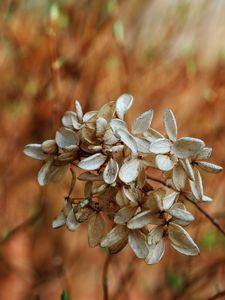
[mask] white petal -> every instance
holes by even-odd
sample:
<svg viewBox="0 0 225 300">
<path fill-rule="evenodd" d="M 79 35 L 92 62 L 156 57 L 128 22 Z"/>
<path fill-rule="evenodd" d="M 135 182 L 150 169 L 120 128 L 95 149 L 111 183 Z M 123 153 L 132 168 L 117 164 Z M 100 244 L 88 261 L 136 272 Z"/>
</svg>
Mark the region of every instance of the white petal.
<svg viewBox="0 0 225 300">
<path fill-rule="evenodd" d="M 128 236 L 128 242 L 130 246 L 134 252 L 135 254 L 138 258 L 142 259 L 146 257 L 148 253 L 148 250 L 146 242 L 143 235 L 140 231 L 136 230 L 132 231 L 131 230 Z"/>
<path fill-rule="evenodd" d="M 128 183 L 129 183 L 135 180 L 138 176 L 140 169 L 140 164 L 141 166 L 140 160 L 136 159 L 131 159 L 133 160 L 126 161 L 121 167 L 119 173 L 119 177 L 123 182 Z"/>
<path fill-rule="evenodd" d="M 203 160 L 207 159 L 211 156 L 212 152 L 212 148 L 204 147 L 206 148 L 201 149 L 196 155 L 196 160 Z"/>
<path fill-rule="evenodd" d="M 56 166 L 52 164 L 50 167 L 48 174 L 48 181 L 55 182 L 61 181 L 64 178 L 65 174 L 67 171 L 69 167 L 69 165 L 57 166 Z"/>
<path fill-rule="evenodd" d="M 177 135 L 177 126 L 175 117 L 172 111 L 172 110 L 169 109 L 165 111 L 164 116 L 164 127 L 167 134 L 170 140 L 175 141 L 176 141 Z"/>
<path fill-rule="evenodd" d="M 216 174 L 217 173 L 218 173 L 224 169 L 221 166 L 211 163 L 203 161 L 199 162 L 197 162 L 197 165 L 207 172 Z"/>
<path fill-rule="evenodd" d="M 198 255 L 199 253 L 200 252 L 198 247 L 187 232 L 179 225 L 172 223 L 170 223 L 168 227 L 168 236 L 170 240 L 172 246 L 179 252 L 185 255 L 192 256 Z"/>
<path fill-rule="evenodd" d="M 174 163 L 168 155 L 166 155 L 158 154 L 156 157 L 155 163 L 156 161 L 156 165 L 160 170 L 164 171 L 168 171 L 172 169 L 173 169 L 174 165 Z"/>
<path fill-rule="evenodd" d="M 75 107 L 79 123 L 82 123 L 83 119 L 83 113 L 82 108 L 79 101 L 77 99 L 75 102 Z"/>
<path fill-rule="evenodd" d="M 134 137 L 135 140 L 137 145 L 138 152 L 139 152 L 147 154 L 151 153 L 150 150 L 150 142 L 147 140 L 143 138 Z"/>
<path fill-rule="evenodd" d="M 116 104 L 116 112 L 118 117 L 123 120 L 126 113 L 132 105 L 133 101 L 133 97 L 132 96 L 127 94 L 123 94 L 117 99 Z"/>
<path fill-rule="evenodd" d="M 73 127 L 72 118 L 72 117 L 77 120 L 78 123 L 77 114 L 74 112 L 70 111 L 66 111 L 63 116 L 62 119 L 62 124 L 66 127 Z"/>
<path fill-rule="evenodd" d="M 110 247 L 117 243 L 125 238 L 127 238 L 128 234 L 128 228 L 127 230 L 126 226 L 120 225 L 118 225 L 112 229 L 102 240 L 101 243 L 101 247 Z"/>
<path fill-rule="evenodd" d="M 103 140 L 104 140 L 104 144 L 108 145 L 112 145 L 118 142 L 119 140 L 114 134 L 112 130 L 113 129 L 107 129 L 104 135 Z"/>
<path fill-rule="evenodd" d="M 98 111 L 90 111 L 86 113 L 85 113 L 83 117 L 83 122 L 85 123 L 89 121 L 90 121 L 90 119 L 97 117 Z"/>
<path fill-rule="evenodd" d="M 134 156 L 137 155 L 137 146 L 136 142 L 134 138 L 129 132 L 122 129 L 118 129 L 116 132 L 122 142 L 126 145 L 127 145 L 127 146 L 132 152 Z"/>
<path fill-rule="evenodd" d="M 24 150 L 24 154 L 32 158 L 40 160 L 44 160 L 48 158 L 48 155 L 44 153 L 43 152 L 41 144 L 29 144 L 25 146 Z"/>
<path fill-rule="evenodd" d="M 151 142 L 152 142 L 158 139 L 164 138 L 162 134 L 155 130 L 156 129 L 149 128 L 148 130 L 144 132 L 144 137 Z"/>
<path fill-rule="evenodd" d="M 57 145 L 61 148 L 64 148 L 69 147 L 73 145 L 78 145 L 79 143 L 79 137 L 77 133 L 70 129 L 66 128 L 60 128 L 56 133 L 56 137 L 55 137 Z"/>
<path fill-rule="evenodd" d="M 167 212 L 173 217 L 177 219 L 179 219 L 186 222 L 190 222 L 194 221 L 194 219 L 193 215 L 189 212 L 187 210 L 183 209 L 180 208 L 175 205 L 173 205 Z"/>
<path fill-rule="evenodd" d="M 162 222 L 162 220 L 160 220 L 156 217 L 155 213 L 153 213 L 149 211 L 142 211 L 136 215 L 127 223 L 127 227 L 130 229 L 138 229 L 142 228 L 148 224 L 157 224 L 155 223 L 161 224 Z"/>
<path fill-rule="evenodd" d="M 151 230 L 149 233 L 147 237 L 147 240 L 149 245 L 154 244 L 156 244 L 162 240 L 164 231 L 163 226 L 157 226 L 152 229 Z"/>
<path fill-rule="evenodd" d="M 90 217 L 88 225 L 88 238 L 89 246 L 91 247 L 95 247 L 100 244 L 100 243 L 102 239 L 105 234 L 106 230 L 106 225 L 105 221 L 101 215 L 100 213 L 95 213 Z"/>
<path fill-rule="evenodd" d="M 111 158 L 107 164 L 105 168 L 103 173 L 103 177 L 104 181 L 108 184 L 111 184 L 116 181 L 117 176 L 118 174 L 119 168 L 118 164 L 115 160 Z"/>
<path fill-rule="evenodd" d="M 58 228 L 64 225 L 65 225 L 66 221 L 66 218 L 63 212 L 60 212 L 60 213 L 55 219 L 52 223 L 52 228 Z"/>
<path fill-rule="evenodd" d="M 114 219 L 114 222 L 117 224 L 124 224 L 130 220 L 133 216 L 135 213 L 137 209 L 137 207 L 127 206 L 120 209 L 120 210 L 116 212 Z"/>
<path fill-rule="evenodd" d="M 102 118 L 106 119 L 107 122 L 111 122 L 110 121 L 113 117 L 115 113 L 115 103 L 113 102 L 109 102 L 102 106 L 98 113 L 98 117 L 102 117 Z"/>
<path fill-rule="evenodd" d="M 173 183 L 175 187 L 178 191 L 182 191 L 184 189 L 186 180 L 186 174 L 183 168 L 183 167 L 178 164 L 174 166 L 172 176 Z"/>
<path fill-rule="evenodd" d="M 194 179 L 194 174 L 191 163 L 190 163 L 188 159 L 183 159 L 185 160 L 179 160 L 185 172 L 189 179 L 193 181 Z"/>
<path fill-rule="evenodd" d="M 127 131 L 127 127 L 126 123 L 122 120 L 115 118 L 117 119 L 112 119 L 110 122 L 110 126 L 114 134 L 116 134 L 116 132 L 118 129 L 122 129 L 126 131 Z"/>
<path fill-rule="evenodd" d="M 157 244 L 153 244 L 148 247 L 148 254 L 146 258 L 145 257 L 145 262 L 148 264 L 153 264 L 158 263 L 161 259 L 164 253 L 164 243 L 162 238 Z"/>
<path fill-rule="evenodd" d="M 67 216 L 66 221 L 67 228 L 71 231 L 75 231 L 80 225 L 80 224 L 75 218 L 75 217 L 73 209 L 71 209 Z"/>
<path fill-rule="evenodd" d="M 153 115 L 153 110 L 149 110 L 140 115 L 139 117 L 135 119 L 132 125 L 132 133 L 135 134 L 140 134 L 146 131 L 150 126 L 152 121 Z"/>
<path fill-rule="evenodd" d="M 157 154 L 161 154 L 168 153 L 170 150 L 172 144 L 171 143 L 168 139 L 161 138 L 159 139 L 158 139 L 152 142 L 150 146 L 150 151 L 153 153 Z"/>
<path fill-rule="evenodd" d="M 41 186 L 42 186 L 48 183 L 49 177 L 49 173 L 52 162 L 52 160 L 48 160 L 41 168 L 38 173 L 38 181 Z"/>
<path fill-rule="evenodd" d="M 98 119 L 97 117 L 96 124 L 96 136 L 98 137 L 102 137 L 100 136 L 104 135 L 105 132 L 108 125 L 107 121 L 104 118 L 100 117 Z"/>
<path fill-rule="evenodd" d="M 181 138 L 176 141 L 175 142 L 172 147 L 171 150 L 178 158 L 187 158 L 193 156 L 201 150 L 205 145 L 205 144 L 202 140 L 194 138 L 188 137 L 183 137 L 185 138 Z"/>
<path fill-rule="evenodd" d="M 163 199 L 163 206 L 164 210 L 168 210 L 174 203 L 179 193 L 175 192 L 172 192 Z"/>
<path fill-rule="evenodd" d="M 104 155 L 100 153 L 99 153 L 92 155 L 82 160 L 78 163 L 78 167 L 82 169 L 90 171 L 93 170 L 97 170 L 99 167 L 103 165 L 107 157 Z"/>
<path fill-rule="evenodd" d="M 197 168 L 194 168 L 194 181 L 189 180 L 190 185 L 191 189 L 191 190 L 193 194 L 197 200 L 201 200 L 203 196 L 203 188 L 201 175 Z"/>
</svg>

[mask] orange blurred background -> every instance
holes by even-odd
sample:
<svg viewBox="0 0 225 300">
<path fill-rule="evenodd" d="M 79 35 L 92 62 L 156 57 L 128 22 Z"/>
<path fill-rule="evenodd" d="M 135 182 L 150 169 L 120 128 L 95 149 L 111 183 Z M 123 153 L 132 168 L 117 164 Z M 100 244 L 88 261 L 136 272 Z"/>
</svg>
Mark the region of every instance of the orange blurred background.
<svg viewBox="0 0 225 300">
<path fill-rule="evenodd" d="M 60 210 L 69 187 L 69 175 L 61 184 L 50 184 L 42 189 L 35 178 L 41 164 L 24 156 L 22 152 L 25 144 L 38 143 L 53 137 L 64 111 L 73 108 L 73 100 L 78 98 L 85 110 L 96 109 L 109 100 L 116 100 L 120 94 L 126 92 L 134 95 L 134 104 L 128 117 L 129 121 L 146 109 L 153 108 L 155 112 L 153 128 L 162 130 L 162 116 L 165 108 L 172 108 L 177 118 L 180 136 L 192 136 L 201 138 L 214 149 L 212 160 L 225 167 L 224 147 L 225 143 L 225 2 L 221 0 L 214 1 L 198 0 L 145 0 L 69 0 L 56 1 L 22 0 L 1 0 L 0 5 L 0 126 L 1 130 L 0 141 L 0 206 L 0 299 L 9 300 L 64 299 L 88 300 L 102 298 L 102 270 L 106 254 L 99 248 L 92 249 L 88 247 L 85 225 L 72 234 L 64 228 L 56 230 L 51 229 L 51 222 Z M 160 264 L 149 266 L 132 256 L 131 250 L 127 248 L 113 257 L 109 271 L 109 281 L 110 299 L 141 299 L 183 299 L 194 300 L 207 299 L 225 289 L 225 238 L 193 207 L 189 207 L 197 219 L 189 229 L 202 250 L 199 257 L 187 258 L 168 247 Z M 203 208 L 215 218 L 225 229 L 224 180 L 225 176 L 223 171 L 220 175 L 205 175 L 205 192 L 215 200 L 211 205 L 202 204 Z M 82 187 L 78 185 L 75 193 L 82 196 Z"/>
</svg>

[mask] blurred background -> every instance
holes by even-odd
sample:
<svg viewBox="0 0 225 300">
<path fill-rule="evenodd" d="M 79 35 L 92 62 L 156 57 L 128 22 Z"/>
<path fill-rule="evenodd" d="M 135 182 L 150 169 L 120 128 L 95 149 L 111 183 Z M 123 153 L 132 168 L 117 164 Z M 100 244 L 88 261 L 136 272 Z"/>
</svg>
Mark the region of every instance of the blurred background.
<svg viewBox="0 0 225 300">
<path fill-rule="evenodd" d="M 102 270 L 106 254 L 98 248 L 92 249 L 88 247 L 85 225 L 72 234 L 64 228 L 56 230 L 51 229 L 51 222 L 63 205 L 63 198 L 69 189 L 69 176 L 61 183 L 40 188 L 35 177 L 41 163 L 24 156 L 22 152 L 25 144 L 42 141 L 53 137 L 64 110 L 73 109 L 73 99 L 79 99 L 85 110 L 97 109 L 106 101 L 115 100 L 124 92 L 132 93 L 135 100 L 128 118 L 130 120 L 150 107 L 156 110 L 152 128 L 162 130 L 162 116 L 165 108 L 172 108 L 177 118 L 180 136 L 192 136 L 201 138 L 214 149 L 212 160 L 225 167 L 224 147 L 225 143 L 225 1 L 155 0 L 64 0 L 60 1 L 40 0 L 0 0 L 0 7 L 0 158 L 0 299 L 9 300 L 52 299 L 70 299 L 85 300 L 102 298 Z M 109 269 L 109 281 L 110 299 L 141 299 L 183 299 L 194 300 L 207 299 L 225 289 L 225 238 L 193 207 L 189 207 L 197 220 L 188 230 L 200 246 L 202 255 L 194 258 L 185 257 L 167 246 L 165 255 L 158 265 L 150 266 L 132 256 L 131 250 L 127 248 L 121 253 L 114 256 Z M 215 201 L 209 205 L 201 205 L 225 228 L 224 181 L 225 173 L 205 176 L 205 190 Z M 81 186 L 77 186 L 76 193 L 82 196 Z"/>
</svg>

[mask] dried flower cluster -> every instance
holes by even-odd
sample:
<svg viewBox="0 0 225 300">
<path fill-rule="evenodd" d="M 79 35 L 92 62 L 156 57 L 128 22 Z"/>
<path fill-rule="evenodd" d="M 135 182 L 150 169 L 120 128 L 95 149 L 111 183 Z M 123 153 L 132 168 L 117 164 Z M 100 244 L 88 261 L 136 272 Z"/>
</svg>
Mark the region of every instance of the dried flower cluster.
<svg viewBox="0 0 225 300">
<path fill-rule="evenodd" d="M 63 127 L 56 132 L 55 139 L 45 141 L 41 144 L 30 144 L 25 146 L 24 153 L 32 158 L 45 161 L 38 174 L 38 181 L 40 185 L 62 180 L 69 167 L 72 172 L 72 182 L 70 191 L 62 210 L 53 222 L 53 229 L 66 225 L 69 230 L 75 230 L 83 223 L 88 222 L 88 240 L 91 247 L 99 246 L 107 247 L 110 253 L 116 253 L 125 247 L 128 243 L 138 258 L 144 259 L 147 264 L 153 264 L 159 262 L 164 252 L 164 240 L 168 239 L 172 247 L 181 253 L 193 256 L 199 254 L 198 247 L 184 228 L 194 220 L 193 215 L 185 208 L 185 201 L 202 202 L 210 202 L 211 198 L 204 195 L 201 175 L 199 169 L 213 173 L 218 173 L 223 167 L 204 161 L 210 157 L 212 149 L 205 146 L 204 142 L 198 138 L 186 137 L 178 138 L 176 120 L 171 110 L 166 110 L 164 116 L 164 123 L 165 135 L 151 128 L 153 110 L 146 111 L 134 120 L 130 129 L 124 120 L 124 116 L 132 105 L 133 99 L 129 94 L 123 94 L 114 102 L 107 103 L 98 111 L 91 111 L 84 114 L 78 101 L 75 102 L 75 112 L 67 111 L 62 118 Z M 79 199 L 71 196 L 75 181 L 75 174 L 73 170 L 76 166 L 84 171 L 77 178 L 84 182 L 84 199 Z M 159 186 L 160 180 L 155 188 L 157 179 L 150 177 L 154 169 L 158 169 L 166 184 Z"/>
</svg>

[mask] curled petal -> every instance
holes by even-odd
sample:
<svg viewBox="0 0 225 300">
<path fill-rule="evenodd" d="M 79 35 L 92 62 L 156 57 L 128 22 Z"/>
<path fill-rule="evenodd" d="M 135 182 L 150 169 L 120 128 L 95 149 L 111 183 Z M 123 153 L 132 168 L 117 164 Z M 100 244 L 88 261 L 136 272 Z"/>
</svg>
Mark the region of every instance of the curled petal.
<svg viewBox="0 0 225 300">
<path fill-rule="evenodd" d="M 199 252 L 200 252 L 198 247 L 190 236 L 181 226 L 171 222 L 168 227 L 168 236 L 172 246 L 174 248 L 179 252 L 185 255 L 191 256 L 195 256 L 199 254 Z"/>
<path fill-rule="evenodd" d="M 174 163 L 172 159 L 167 155 L 158 154 L 156 157 L 156 161 L 155 159 L 156 165 L 160 170 L 165 171 L 169 171 L 174 168 Z"/>
<path fill-rule="evenodd" d="M 164 127 L 168 136 L 171 141 L 176 141 L 177 135 L 177 126 L 175 117 L 172 111 L 172 110 L 169 109 L 165 111 L 164 116 Z"/>
<path fill-rule="evenodd" d="M 107 157 L 104 155 L 100 153 L 98 153 L 93 155 L 92 155 L 82 160 L 78 163 L 78 167 L 82 169 L 90 171 L 92 170 L 96 170 L 103 165 Z"/>
<path fill-rule="evenodd" d="M 132 96 L 127 94 L 123 94 L 117 99 L 116 104 L 116 112 L 118 117 L 122 120 L 124 119 L 124 116 L 128 110 L 129 110 L 132 105 L 133 101 L 133 97 Z"/>
<path fill-rule="evenodd" d="M 168 140 L 163 138 L 159 138 L 161 139 L 158 139 L 152 142 L 150 146 L 150 150 L 152 153 L 159 154 L 164 154 L 170 152 L 170 150 L 172 143 Z"/>
<path fill-rule="evenodd" d="M 196 155 L 205 145 L 205 144 L 202 140 L 195 138 L 187 137 L 183 137 L 185 138 L 181 138 L 176 141 L 175 142 L 172 147 L 171 150 L 178 158 L 187 158 Z"/>
<path fill-rule="evenodd" d="M 145 132 L 150 126 L 152 121 L 153 115 L 153 110 L 149 110 L 140 115 L 139 117 L 135 119 L 132 125 L 132 133 L 135 134 L 141 134 Z"/>
</svg>

